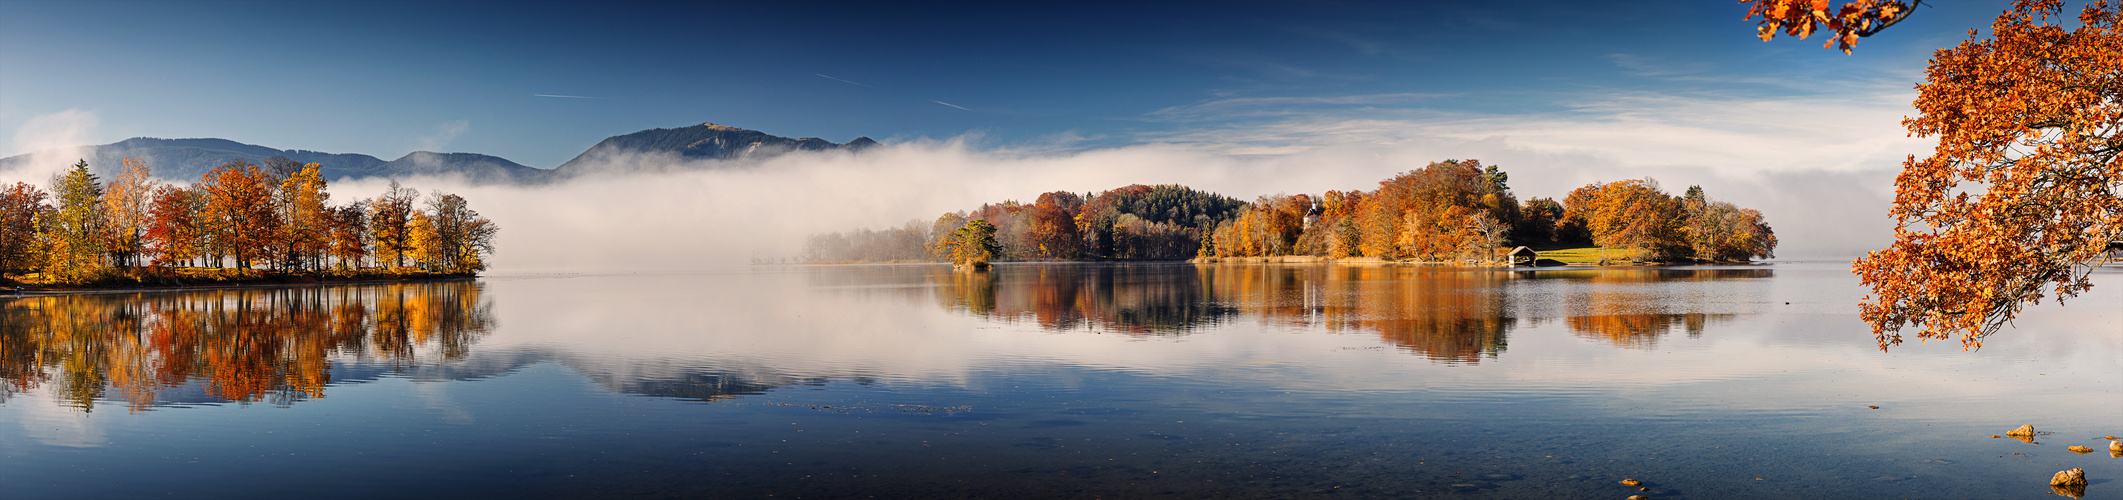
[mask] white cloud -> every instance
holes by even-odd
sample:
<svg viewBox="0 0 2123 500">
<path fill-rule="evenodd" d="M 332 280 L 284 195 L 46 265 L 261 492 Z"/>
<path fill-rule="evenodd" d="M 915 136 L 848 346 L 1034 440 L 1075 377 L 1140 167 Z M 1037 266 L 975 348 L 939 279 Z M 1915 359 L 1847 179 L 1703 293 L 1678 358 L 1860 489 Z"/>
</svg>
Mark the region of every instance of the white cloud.
<svg viewBox="0 0 2123 500">
<path fill-rule="evenodd" d="M 449 152 L 444 150 L 456 138 L 469 131 L 469 122 L 465 120 L 457 120 L 436 125 L 435 133 L 420 137 L 417 142 L 416 151 Z"/>
<path fill-rule="evenodd" d="M 65 169 L 77 160 L 87 158 L 85 147 L 98 140 L 96 130 L 100 121 L 95 113 L 78 109 L 68 110 L 33 117 L 22 124 L 15 132 L 12 145 L 14 152 L 32 154 L 27 163 L 16 168 L 0 172 L 0 183 L 27 182 L 38 184 L 45 184 L 52 175 Z"/>
<path fill-rule="evenodd" d="M 1560 197 L 1570 189 L 1592 182 L 1654 176 L 1674 190 L 1701 184 L 1714 197 L 1764 211 L 1782 239 L 1780 255 L 1788 257 L 1853 257 L 1888 243 L 1892 226 L 1885 213 L 1893 194 L 1892 178 L 1905 156 L 1926 154 L 1933 141 L 1908 137 L 1900 122 L 1914 96 L 1908 91 L 1884 84 L 1839 89 L 1836 93 L 1773 97 L 1627 92 L 1605 92 L 1566 102 L 1557 111 L 1514 114 L 1481 113 L 1420 108 L 1358 106 L 1411 94 L 1330 98 L 1262 98 L 1230 99 L 1154 112 L 1151 118 L 1184 117 L 1180 122 L 1212 124 L 1144 135 L 1149 141 L 1231 157 L 1257 157 L 1265 165 L 1306 165 L 1311 172 L 1280 177 L 1290 192 L 1317 192 L 1316 179 L 1347 179 L 1346 171 L 1372 176 L 1371 182 L 1348 182 L 1337 188 L 1369 188 L 1379 178 L 1435 160 L 1476 158 L 1506 168 L 1520 197 Z M 1246 198 L 1258 193 L 1242 191 L 1225 193 Z"/>
</svg>

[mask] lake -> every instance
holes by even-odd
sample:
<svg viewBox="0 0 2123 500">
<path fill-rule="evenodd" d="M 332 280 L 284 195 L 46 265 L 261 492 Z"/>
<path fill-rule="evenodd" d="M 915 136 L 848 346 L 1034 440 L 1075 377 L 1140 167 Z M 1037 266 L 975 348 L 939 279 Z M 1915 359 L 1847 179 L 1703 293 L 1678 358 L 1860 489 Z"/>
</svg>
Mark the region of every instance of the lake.
<svg viewBox="0 0 2123 500">
<path fill-rule="evenodd" d="M 935 265 L 795 266 L 684 274 L 503 274 L 470 281 L 0 298 L 0 489 L 6 498 L 743 497 L 854 498 L 1384 498 L 2043 498 L 2051 473 L 2082 466 L 2091 480 L 2086 498 L 2123 498 L 2123 460 L 2111 458 L 2104 437 L 2123 433 L 2123 279 L 2104 269 L 2094 290 L 2059 307 L 2047 300 L 1976 352 L 1938 341 L 1880 352 L 1855 310 L 1864 290 L 1841 262 L 1782 262 L 1757 266 L 1510 270 L 1327 265 L 1007 264 L 980 275 Z M 2031 442 L 1993 437 L 2025 423 L 2043 432 Z"/>
</svg>

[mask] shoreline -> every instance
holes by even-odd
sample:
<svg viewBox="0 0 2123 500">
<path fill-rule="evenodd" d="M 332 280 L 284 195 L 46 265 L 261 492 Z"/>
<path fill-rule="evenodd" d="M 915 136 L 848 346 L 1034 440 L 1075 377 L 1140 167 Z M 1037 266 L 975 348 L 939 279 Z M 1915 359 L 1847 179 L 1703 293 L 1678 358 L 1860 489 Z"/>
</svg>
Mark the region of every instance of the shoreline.
<svg viewBox="0 0 2123 500">
<path fill-rule="evenodd" d="M 133 293 L 200 290 L 216 290 L 360 284 L 378 284 L 475 280 L 481 276 L 475 274 L 425 274 L 421 275 L 387 275 L 342 277 L 306 275 L 271 275 L 245 280 L 210 281 L 193 284 L 172 284 L 134 283 L 118 285 L 35 285 L 23 284 L 0 287 L 0 299 L 42 296 Z"/>
<path fill-rule="evenodd" d="M 1326 264 L 1380 266 L 1407 266 L 1518 269 L 1526 270 L 1567 267 L 1580 268 L 1631 268 L 1756 265 L 1768 263 L 1764 261 L 1698 261 L 1595 263 L 1591 262 L 1565 262 L 1548 259 L 1537 265 L 1525 266 L 1511 266 L 1496 262 L 1476 263 L 1459 263 L 1405 260 L 1388 260 L 1376 257 L 1333 258 L 1313 256 L 1267 256 L 1263 257 L 1198 257 L 1187 259 L 1141 260 L 1054 260 L 1032 261 L 996 261 L 994 265 L 1043 264 L 1105 264 L 1150 263 L 1231 264 Z M 770 265 L 779 266 L 850 266 L 873 265 L 951 265 L 945 261 L 883 261 L 794 262 L 783 264 L 754 264 L 754 266 Z"/>
</svg>

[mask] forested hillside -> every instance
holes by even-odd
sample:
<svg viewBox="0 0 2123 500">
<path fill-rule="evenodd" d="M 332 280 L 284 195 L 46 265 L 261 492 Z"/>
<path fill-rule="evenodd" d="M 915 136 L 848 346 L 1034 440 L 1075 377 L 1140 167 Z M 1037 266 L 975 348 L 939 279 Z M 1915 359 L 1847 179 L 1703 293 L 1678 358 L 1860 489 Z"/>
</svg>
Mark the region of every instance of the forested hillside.
<svg viewBox="0 0 2123 500">
<path fill-rule="evenodd" d="M 1541 249 L 1595 246 L 1626 251 L 1634 261 L 1739 261 L 1772 257 L 1777 239 L 1760 212 L 1709 198 L 1695 185 L 1679 196 L 1668 194 L 1651 178 L 1590 184 L 1568 193 L 1561 202 L 1543 196 L 1520 201 L 1508 186 L 1509 175 L 1497 166 L 1484 166 L 1477 160 L 1447 160 L 1395 175 L 1373 189 L 1259 197 L 1250 203 L 1177 185 L 1133 185 L 1094 194 L 1059 191 L 1042 194 L 1032 203 L 1005 201 L 940 216 L 932 222 L 912 221 L 898 228 L 813 235 L 806 243 L 803 259 L 812 262 L 963 261 L 964 227 L 977 220 L 991 227 L 995 250 L 986 259 L 1006 261 L 1059 260 L 1128 260 L 1300 256 L 1442 263 L 1490 262 L 1517 245 Z"/>
</svg>

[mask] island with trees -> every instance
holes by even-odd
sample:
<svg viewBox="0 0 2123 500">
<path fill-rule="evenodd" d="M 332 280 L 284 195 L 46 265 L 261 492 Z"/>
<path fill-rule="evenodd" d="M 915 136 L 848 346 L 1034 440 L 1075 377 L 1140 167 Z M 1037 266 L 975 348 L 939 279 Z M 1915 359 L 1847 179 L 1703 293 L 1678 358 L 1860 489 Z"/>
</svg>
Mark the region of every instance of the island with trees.
<svg viewBox="0 0 2123 500">
<path fill-rule="evenodd" d="M 409 280 L 469 277 L 486 268 L 498 227 L 472 210 L 464 197 L 437 191 L 425 197 L 394 182 L 379 196 L 334 205 L 317 163 L 302 164 L 278 156 L 259 166 L 240 159 L 214 168 L 189 185 L 158 182 L 143 161 L 127 158 L 115 179 L 103 183 L 83 160 L 51 179 L 49 190 L 26 182 L 0 186 L 0 285 L 48 288 L 92 288 L 372 280 Z"/>
<path fill-rule="evenodd" d="M 1007 201 L 943 215 L 932 222 L 910 221 L 901 227 L 820 234 L 808 238 L 802 259 L 808 262 L 921 262 L 1194 260 L 1203 261 L 1304 261 L 1329 260 L 1496 266 L 1508 262 L 1503 254 L 1518 246 L 1552 250 L 1591 248 L 1596 260 L 1614 263 L 1680 263 L 1739 262 L 1771 257 L 1778 240 L 1760 212 L 1709 198 L 1699 186 L 1673 196 L 1649 178 L 1590 184 L 1568 193 L 1562 200 L 1535 197 L 1520 202 L 1508 186 L 1508 173 L 1472 159 L 1435 162 L 1381 181 L 1375 189 L 1260 197 L 1251 203 L 1178 185 L 1133 185 L 1097 193 L 1049 192 L 1030 203 Z"/>
</svg>

